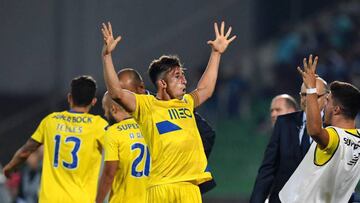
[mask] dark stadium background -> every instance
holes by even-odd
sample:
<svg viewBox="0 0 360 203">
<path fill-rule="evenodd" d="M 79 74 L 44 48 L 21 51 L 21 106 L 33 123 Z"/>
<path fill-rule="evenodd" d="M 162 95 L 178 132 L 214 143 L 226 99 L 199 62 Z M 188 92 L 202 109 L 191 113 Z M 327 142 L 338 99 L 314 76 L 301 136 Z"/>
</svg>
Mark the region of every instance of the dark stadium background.
<svg viewBox="0 0 360 203">
<path fill-rule="evenodd" d="M 153 89 L 146 73 L 149 62 L 163 54 L 178 54 L 188 70 L 187 75 L 189 90 L 194 88 L 207 62 L 210 51 L 206 41 L 214 37 L 212 22 L 224 20 L 229 25 L 233 26 L 233 31 L 238 37 L 223 56 L 221 64 L 216 93 L 199 111 L 216 130 L 217 139 L 209 161 L 218 185 L 214 190 L 205 195 L 205 202 L 247 202 L 271 131 L 269 115 L 269 107 L 272 96 L 282 93 L 288 93 L 299 99 L 297 95 L 301 82 L 296 72 L 296 66 L 300 64 L 302 57 L 311 53 L 320 55 L 320 75 L 330 82 L 335 79 L 340 79 L 355 83 L 359 88 L 360 68 L 360 42 L 359 21 L 360 5 L 356 1 L 312 0 L 221 0 L 143 1 L 95 0 L 71 1 L 65 0 L 51 1 L 0 0 L 0 164 L 5 165 L 15 151 L 32 133 L 43 116 L 53 111 L 59 111 L 68 107 L 65 100 L 69 82 L 73 77 L 82 74 L 92 75 L 97 81 L 99 87 L 98 96 L 99 102 L 105 90 L 100 55 L 102 44 L 100 26 L 102 22 L 111 21 L 115 35 L 122 35 L 123 39 L 113 55 L 117 69 L 131 67 L 141 71 L 149 90 Z M 334 25 L 335 34 L 328 33 L 324 27 Z M 100 102 L 92 112 L 102 114 Z"/>
</svg>

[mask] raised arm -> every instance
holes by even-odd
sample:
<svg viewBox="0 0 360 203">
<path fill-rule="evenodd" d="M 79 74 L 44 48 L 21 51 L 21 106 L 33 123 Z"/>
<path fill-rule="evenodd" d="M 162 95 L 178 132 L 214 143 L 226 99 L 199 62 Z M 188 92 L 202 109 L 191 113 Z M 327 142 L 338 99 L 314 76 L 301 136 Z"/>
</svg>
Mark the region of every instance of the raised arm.
<svg viewBox="0 0 360 203">
<path fill-rule="evenodd" d="M 121 39 L 121 36 L 119 36 L 114 40 L 111 23 L 109 21 L 108 24 L 102 23 L 102 32 L 104 41 L 104 45 L 102 51 L 103 70 L 104 78 L 106 85 L 108 91 L 112 99 L 113 99 L 122 106 L 123 106 L 126 111 L 131 112 L 135 111 L 136 100 L 135 99 L 135 95 L 129 91 L 121 88 L 115 69 L 112 59 L 112 54 L 111 56 L 112 51 L 116 48 L 116 46 Z"/>
<path fill-rule="evenodd" d="M 316 89 L 316 75 L 315 73 L 318 60 L 317 55 L 314 60 L 311 54 L 308 61 L 305 57 L 303 61 L 304 71 L 299 67 L 297 68 L 299 72 L 303 79 L 303 81 L 307 90 L 306 101 L 306 118 L 307 120 L 306 125 L 307 131 L 314 141 L 319 145 L 321 149 L 325 148 L 328 144 L 329 140 L 329 135 L 327 131 L 322 127 L 322 123 L 320 111 L 317 101 L 318 97 Z"/>
<path fill-rule="evenodd" d="M 15 154 L 9 163 L 3 168 L 3 172 L 5 176 L 9 178 L 12 172 L 21 164 L 26 161 L 27 158 L 42 145 L 41 144 L 37 142 L 31 138 L 15 153 Z"/>
<path fill-rule="evenodd" d="M 232 29 L 230 26 L 225 35 L 225 23 L 223 22 L 221 23 L 220 32 L 217 23 L 214 23 L 214 28 L 216 37 L 215 40 L 210 41 L 206 42 L 211 46 L 212 50 L 206 69 L 198 83 L 197 87 L 195 91 L 197 92 L 198 100 L 197 107 L 211 97 L 214 91 L 218 74 L 218 70 L 221 56 L 222 53 L 224 53 L 229 44 L 237 37 L 235 35 L 229 39 Z"/>
</svg>

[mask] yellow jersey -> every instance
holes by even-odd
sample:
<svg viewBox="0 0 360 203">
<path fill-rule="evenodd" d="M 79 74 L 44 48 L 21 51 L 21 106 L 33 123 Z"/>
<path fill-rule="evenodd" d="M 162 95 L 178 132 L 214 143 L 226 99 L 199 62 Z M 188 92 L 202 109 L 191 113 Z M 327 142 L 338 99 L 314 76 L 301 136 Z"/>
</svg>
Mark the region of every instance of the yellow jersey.
<svg viewBox="0 0 360 203">
<path fill-rule="evenodd" d="M 132 114 L 139 125 L 150 151 L 151 159 L 151 169 L 149 179 L 148 187 L 163 184 L 181 182 L 190 182 L 197 185 L 212 179 L 210 172 L 207 171 L 207 161 L 199 132 L 198 131 L 195 119 L 193 112 L 194 108 L 194 100 L 191 95 L 185 94 L 182 100 L 174 99 L 167 101 L 159 100 L 151 95 L 135 95 L 136 99 L 136 106 L 135 110 Z"/>
<path fill-rule="evenodd" d="M 133 118 L 130 118 L 122 121 L 108 128 L 105 137 L 105 142 L 104 146 L 105 152 L 105 161 L 118 161 L 118 169 L 115 176 L 110 193 L 109 202 L 112 203 L 122 202 L 137 203 L 145 202 L 146 194 L 146 186 L 150 169 L 150 156 L 148 148 L 142 135 L 139 126 Z"/>
<path fill-rule="evenodd" d="M 102 155 L 102 148 L 107 122 L 99 116 L 86 113 L 79 113 L 68 111 L 51 113 L 43 119 L 31 138 L 44 145 L 44 153 L 41 182 L 39 198 L 39 202 L 50 203 L 94 202 L 96 196 L 97 186 Z"/>
</svg>

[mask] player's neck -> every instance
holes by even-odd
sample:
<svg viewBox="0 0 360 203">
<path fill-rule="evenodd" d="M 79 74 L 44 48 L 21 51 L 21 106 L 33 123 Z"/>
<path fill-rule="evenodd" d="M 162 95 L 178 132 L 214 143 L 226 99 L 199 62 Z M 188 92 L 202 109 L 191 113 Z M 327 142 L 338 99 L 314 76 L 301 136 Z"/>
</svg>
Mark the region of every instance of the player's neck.
<svg viewBox="0 0 360 203">
<path fill-rule="evenodd" d="M 345 129 L 353 129 L 357 128 L 355 126 L 355 120 L 351 119 L 347 119 L 342 117 L 333 117 L 331 124 L 333 126 Z"/>
<path fill-rule="evenodd" d="M 81 107 L 73 106 L 69 109 L 73 112 L 83 113 L 87 113 L 91 110 L 90 109 L 89 107 Z"/>
<path fill-rule="evenodd" d="M 170 95 L 165 91 L 167 90 L 158 90 L 157 95 L 156 93 L 156 98 L 160 100 L 166 100 L 164 101 L 170 100 L 172 99 Z"/>
</svg>

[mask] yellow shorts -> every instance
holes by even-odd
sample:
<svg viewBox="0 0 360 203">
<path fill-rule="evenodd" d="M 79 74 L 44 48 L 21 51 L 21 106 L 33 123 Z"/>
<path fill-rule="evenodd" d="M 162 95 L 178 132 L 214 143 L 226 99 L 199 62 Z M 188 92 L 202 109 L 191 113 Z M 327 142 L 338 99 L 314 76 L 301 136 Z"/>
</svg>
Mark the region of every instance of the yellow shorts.
<svg viewBox="0 0 360 203">
<path fill-rule="evenodd" d="M 180 182 L 178 183 L 173 183 L 155 186 L 152 187 L 147 189 L 146 202 L 149 203 L 202 203 L 201 194 L 198 186 L 188 182 Z"/>
</svg>

